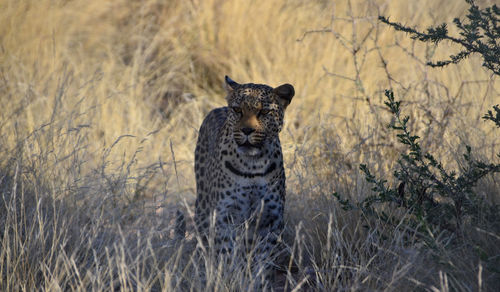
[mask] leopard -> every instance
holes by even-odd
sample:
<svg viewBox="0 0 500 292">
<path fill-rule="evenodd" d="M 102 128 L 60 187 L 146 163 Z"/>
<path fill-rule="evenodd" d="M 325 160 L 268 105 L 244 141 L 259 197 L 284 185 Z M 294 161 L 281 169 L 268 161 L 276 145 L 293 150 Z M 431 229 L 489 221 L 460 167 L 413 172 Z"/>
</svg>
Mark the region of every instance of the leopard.
<svg viewBox="0 0 500 292">
<path fill-rule="evenodd" d="M 194 219 L 197 232 L 207 239 L 213 226 L 215 251 L 220 254 L 231 254 L 235 246 L 236 238 L 245 235 L 248 243 L 260 242 L 257 252 L 257 261 L 268 262 L 266 268 L 269 273 L 272 263 L 271 258 L 284 227 L 284 213 L 286 190 L 286 181 L 281 143 L 279 135 L 283 128 L 285 111 L 295 95 L 294 87 L 287 83 L 274 88 L 264 84 L 245 83 L 240 84 L 225 75 L 224 84 L 227 105 L 210 111 L 201 124 L 195 151 L 196 202 Z"/>
</svg>

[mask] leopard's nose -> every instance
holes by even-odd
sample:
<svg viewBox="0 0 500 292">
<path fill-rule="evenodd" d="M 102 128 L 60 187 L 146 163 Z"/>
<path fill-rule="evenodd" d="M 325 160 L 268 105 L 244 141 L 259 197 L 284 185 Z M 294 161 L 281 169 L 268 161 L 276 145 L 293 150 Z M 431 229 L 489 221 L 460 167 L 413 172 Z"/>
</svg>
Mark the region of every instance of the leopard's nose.
<svg viewBox="0 0 500 292">
<path fill-rule="evenodd" d="M 246 128 L 242 128 L 241 130 L 244 134 L 248 136 L 249 135 L 256 130 L 252 128 L 244 127 Z"/>
</svg>

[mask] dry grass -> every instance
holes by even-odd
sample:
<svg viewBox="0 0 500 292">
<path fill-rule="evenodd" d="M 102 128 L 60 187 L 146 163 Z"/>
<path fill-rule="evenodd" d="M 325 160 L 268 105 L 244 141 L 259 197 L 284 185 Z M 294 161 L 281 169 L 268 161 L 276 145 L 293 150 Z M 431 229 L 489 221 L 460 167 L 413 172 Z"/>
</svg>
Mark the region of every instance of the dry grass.
<svg viewBox="0 0 500 292">
<path fill-rule="evenodd" d="M 449 167 L 459 167 L 465 141 L 485 160 L 495 160 L 500 147 L 498 131 L 480 119 L 489 107 L 499 101 L 499 82 L 481 67 L 479 57 L 441 70 L 425 67 L 425 61 L 449 55 L 455 49 L 444 44 L 437 48 L 415 42 L 377 22 L 378 13 L 421 28 L 434 23 L 451 22 L 454 15 L 463 15 L 468 5 L 460 0 L 443 7 L 445 1 L 263 1 L 153 1 L 100 1 L 4 0 L 0 2 L 0 158 L 0 275 L 0 290 L 110 290 L 114 288 L 137 290 L 201 289 L 207 284 L 215 291 L 245 290 L 254 279 L 249 271 L 237 273 L 211 262 L 208 251 L 199 258 L 192 256 L 197 235 L 189 233 L 193 241 L 182 244 L 171 238 L 173 209 L 194 202 L 193 154 L 199 125 L 209 109 L 223 105 L 222 77 L 227 74 L 237 81 L 277 85 L 287 82 L 296 86 L 296 96 L 287 113 L 286 126 L 281 135 L 288 181 L 287 228 L 283 243 L 293 258 L 284 258 L 294 268 L 279 276 L 275 288 L 334 290 L 497 290 L 500 279 L 486 264 L 499 261 L 499 235 L 475 229 L 468 232 L 472 239 L 461 246 L 447 247 L 446 238 L 437 238 L 435 250 L 424 249 L 413 239 L 405 238 L 407 226 L 401 226 L 389 240 L 376 236 L 385 227 L 373 221 L 368 230 L 360 213 L 344 213 L 330 195 L 336 191 L 358 200 L 371 192 L 357 166 L 366 162 L 380 177 L 391 173 L 401 148 L 386 127 L 390 117 L 383 107 L 383 90 L 390 87 L 403 102 L 403 110 L 412 117 L 412 129 L 422 137 L 421 146 L 437 155 Z M 498 176 L 487 178 L 476 190 L 489 200 L 500 204 Z"/>
</svg>

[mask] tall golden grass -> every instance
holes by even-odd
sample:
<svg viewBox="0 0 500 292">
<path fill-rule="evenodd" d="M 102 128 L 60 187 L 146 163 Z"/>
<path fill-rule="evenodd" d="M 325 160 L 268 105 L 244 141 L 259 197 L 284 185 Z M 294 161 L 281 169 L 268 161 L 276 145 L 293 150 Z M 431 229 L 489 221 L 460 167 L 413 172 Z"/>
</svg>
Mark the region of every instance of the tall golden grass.
<svg viewBox="0 0 500 292">
<path fill-rule="evenodd" d="M 391 174 L 400 149 L 395 138 L 385 127 L 390 117 L 383 107 L 383 90 L 391 87 L 402 101 L 403 110 L 412 117 L 412 129 L 422 137 L 422 145 L 451 167 L 460 166 L 462 145 L 468 143 L 485 159 L 494 159 L 499 147 L 498 131 L 480 119 L 489 107 L 499 101 L 499 82 L 481 67 L 481 59 L 473 57 L 458 65 L 435 70 L 426 66 L 425 61 L 443 58 L 458 50 L 445 43 L 437 47 L 416 42 L 378 22 L 378 14 L 421 28 L 464 15 L 467 8 L 465 1 L 357 1 L 241 0 L 230 1 L 90 0 L 2 0 L 0 6 L 0 169 L 8 193 L 16 193 L 18 178 L 29 180 L 24 191 L 35 194 L 35 201 L 46 195 L 57 201 L 69 196 L 72 203 L 60 205 L 69 210 L 84 210 L 99 219 L 71 217 L 74 224 L 105 238 L 95 251 L 115 250 L 102 261 L 107 261 L 110 273 L 101 279 L 95 271 L 87 275 L 78 275 L 85 265 L 71 258 L 82 246 L 82 235 L 69 235 L 71 227 L 64 220 L 67 210 L 56 214 L 52 227 L 57 234 L 59 217 L 67 231 L 61 238 L 77 238 L 66 254 L 33 276 L 22 279 L 26 284 L 11 284 L 23 271 L 10 266 L 6 257 L 0 257 L 0 265 L 12 269 L 12 274 L 3 269 L 0 287 L 27 290 L 38 285 L 44 289 L 104 289 L 121 281 L 122 288 L 130 284 L 128 275 L 139 285 L 141 275 L 131 276 L 120 250 L 130 248 L 132 257 L 145 266 L 160 260 L 153 246 L 147 252 L 120 241 L 130 235 L 120 235 L 110 226 L 117 222 L 144 229 L 168 228 L 156 215 L 170 211 L 173 202 L 193 203 L 194 197 L 193 154 L 199 127 L 208 110 L 224 105 L 223 78 L 226 74 L 238 82 L 264 83 L 274 86 L 287 82 L 294 85 L 297 94 L 287 112 L 285 128 L 281 135 L 288 181 L 287 217 L 289 222 L 288 244 L 311 250 L 300 268 L 316 268 L 318 281 L 339 289 L 351 286 L 356 289 L 393 290 L 410 285 L 446 290 L 445 279 L 450 276 L 435 266 L 419 278 L 428 260 L 412 248 L 405 250 L 397 237 L 393 243 L 395 257 L 369 252 L 382 241 L 360 231 L 361 219 L 355 215 L 338 215 L 341 211 L 329 195 L 336 190 L 357 199 L 371 192 L 358 169 L 359 163 L 367 163 L 380 175 Z M 468 265 L 459 261 L 470 274 L 449 280 L 457 290 L 477 288 L 477 261 Z M 478 190 L 492 201 L 499 201 L 498 180 L 491 176 Z M 175 274 L 163 271 L 163 264 L 157 264 L 155 274 L 165 283 L 175 282 Z M 303 287 L 297 275 L 288 275 L 289 287 Z M 294 236 L 296 225 L 308 231 L 309 240 Z M 17 253 L 29 271 L 28 261 L 36 259 L 11 251 L 11 261 Z M 169 285 L 154 286 L 158 278 L 148 279 L 149 286 L 169 290 Z M 143 214 L 145 206 L 152 206 L 153 219 Z M 332 275 L 334 268 L 341 266 L 350 272 Z M 32 240 L 15 233 L 19 244 Z M 342 259 L 330 258 L 332 249 L 342 255 Z M 212 287 L 222 290 L 232 290 L 220 283 Z M 413 253 L 406 261 L 401 259 L 405 252 Z M 166 266 L 178 263 L 174 255 Z M 57 244 L 46 248 L 56 254 Z M 157 235 L 145 232 L 150 242 Z M 182 257 L 182 250 L 168 253 Z M 373 264 L 383 272 L 371 271 Z M 333 248 L 331 235 L 339 245 Z M 382 259 L 395 265 L 388 268 Z M 495 1 L 481 1 L 486 6 Z"/>
</svg>

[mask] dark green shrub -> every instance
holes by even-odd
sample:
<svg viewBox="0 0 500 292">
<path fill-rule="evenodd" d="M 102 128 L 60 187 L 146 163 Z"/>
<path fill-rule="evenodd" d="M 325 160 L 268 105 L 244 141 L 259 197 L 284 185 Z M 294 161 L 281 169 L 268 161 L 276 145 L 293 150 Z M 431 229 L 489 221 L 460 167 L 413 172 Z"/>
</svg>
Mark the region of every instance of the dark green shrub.
<svg viewBox="0 0 500 292">
<path fill-rule="evenodd" d="M 437 44 L 445 39 L 455 44 L 459 45 L 462 49 L 459 53 L 450 56 L 449 60 L 426 63 L 433 67 L 442 67 L 452 63 L 456 64 L 473 54 L 479 54 L 483 59 L 483 66 L 490 70 L 496 75 L 500 75 L 500 9 L 495 5 L 481 10 L 472 0 L 465 0 L 470 5 L 465 22 L 456 17 L 453 21 L 459 32 L 460 36 L 456 37 L 449 34 L 446 23 L 433 27 L 429 27 L 426 32 L 420 32 L 414 28 L 408 27 L 396 22 L 392 22 L 387 18 L 383 16 L 379 16 L 379 20 L 399 31 L 403 31 L 409 34 L 412 39 L 417 39 L 423 42 L 433 42 Z"/>
<path fill-rule="evenodd" d="M 398 162 L 398 167 L 393 174 L 395 183 L 393 188 L 387 185 L 387 180 L 376 178 L 364 164 L 359 166 L 368 182 L 373 185 L 372 190 L 375 194 L 368 196 L 360 202 L 353 204 L 348 200 L 342 199 L 338 193 L 334 194 L 345 210 L 359 209 L 370 217 L 374 216 L 386 223 L 397 224 L 401 222 L 392 215 L 388 215 L 388 209 L 397 208 L 403 208 L 407 216 L 405 221 L 423 234 L 449 232 L 458 236 L 462 234 L 464 222 L 477 222 L 485 216 L 497 220 L 499 207 L 488 203 L 474 192 L 474 188 L 480 179 L 489 174 L 500 172 L 500 164 L 487 163 L 474 159 L 471 153 L 471 147 L 465 146 L 466 150 L 464 156 L 465 165 L 458 172 L 446 170 L 440 162 L 431 153 L 427 153 L 422 150 L 418 141 L 419 137 L 411 133 L 407 126 L 410 117 L 401 115 L 400 102 L 395 100 L 392 91 L 385 91 L 387 99 L 385 104 L 393 115 L 393 122 L 388 126 L 397 133 L 398 141 L 407 147 L 407 152 L 401 153 Z"/>
<path fill-rule="evenodd" d="M 461 52 L 450 56 L 448 60 L 442 60 L 435 62 L 428 62 L 427 65 L 434 67 L 443 67 L 450 64 L 456 64 L 473 54 L 479 54 L 483 60 L 483 66 L 488 69 L 496 75 L 500 75 L 500 8 L 495 5 L 481 9 L 475 4 L 474 0 L 465 0 L 470 5 L 465 22 L 455 17 L 453 21 L 459 32 L 459 36 L 453 36 L 449 34 L 446 23 L 433 27 L 427 28 L 426 32 L 421 32 L 414 28 L 408 27 L 396 22 L 390 22 L 388 17 L 379 16 L 379 20 L 397 30 L 408 33 L 412 39 L 417 39 L 423 42 L 432 42 L 436 44 L 444 40 L 449 41 L 461 47 Z M 491 110 L 482 118 L 494 121 L 499 128 L 500 126 L 500 109 L 497 105 L 493 107 L 493 113 Z"/>
<path fill-rule="evenodd" d="M 398 142 L 407 146 L 407 151 L 400 154 L 398 166 L 393 175 L 394 187 L 389 187 L 386 179 L 376 178 L 364 164 L 360 165 L 361 170 L 372 187 L 373 194 L 354 204 L 335 193 L 334 195 L 345 210 L 359 209 L 368 217 L 374 217 L 390 224 L 398 224 L 401 218 L 391 215 L 387 211 L 396 208 L 401 208 L 405 215 L 404 219 L 423 238 L 428 239 L 445 231 L 460 238 L 465 224 L 476 224 L 485 219 L 494 226 L 498 226 L 500 218 L 500 206 L 487 202 L 473 190 L 479 180 L 487 175 L 500 172 L 500 164 L 484 162 L 475 159 L 471 152 L 471 147 L 465 144 L 464 165 L 457 171 L 445 169 L 442 163 L 431 154 L 422 150 L 418 141 L 419 137 L 410 133 L 407 125 L 410 117 L 401 115 L 400 102 L 395 100 L 392 91 L 386 91 L 387 100 L 385 104 L 393 115 L 393 121 L 388 127 L 397 132 Z M 479 54 L 483 60 L 483 66 L 491 71 L 496 75 L 500 75 L 500 10 L 496 5 L 481 9 L 471 0 L 465 0 L 470 5 L 465 22 L 455 17 L 454 22 L 460 36 L 449 35 L 446 24 L 430 27 L 424 32 L 392 21 L 381 15 L 378 20 L 398 30 L 408 33 L 412 39 L 436 43 L 447 40 L 460 46 L 462 50 L 447 60 L 427 63 L 431 67 L 443 67 L 451 63 L 456 64 L 473 54 Z M 491 120 L 500 128 L 500 109 L 497 104 L 483 116 L 483 120 Z"/>
</svg>

